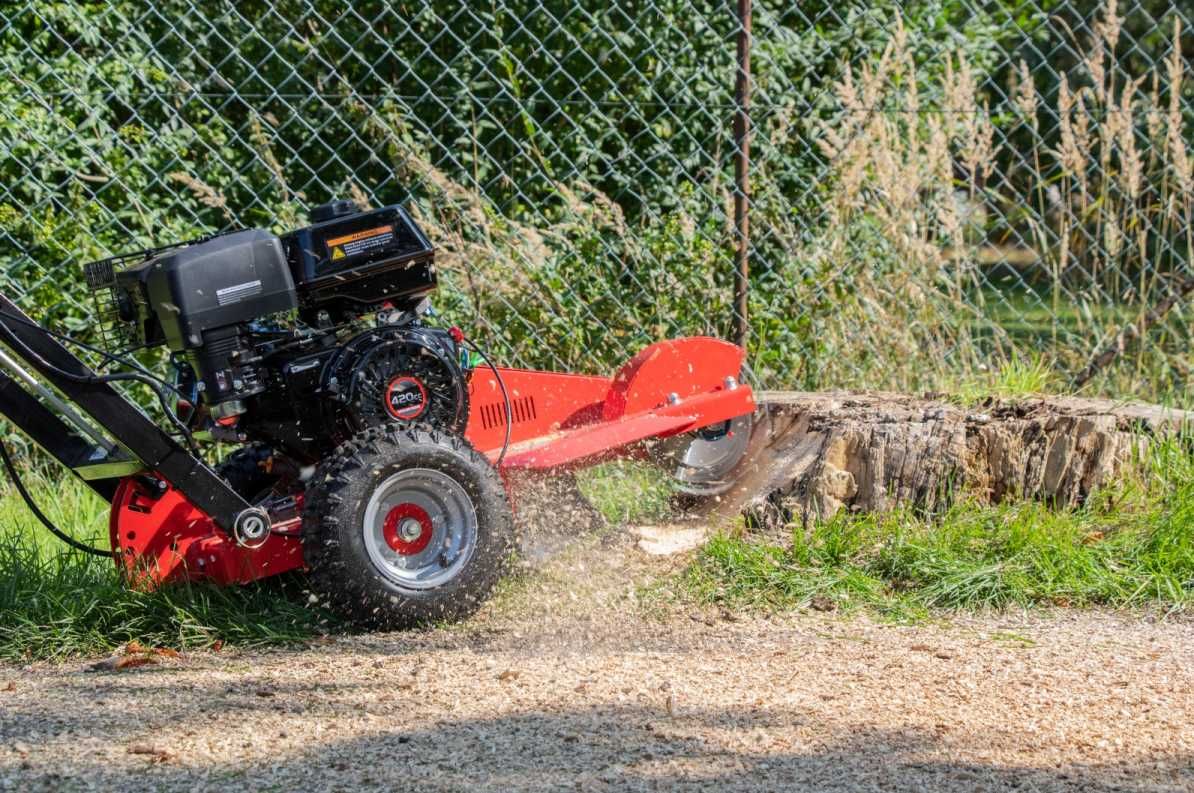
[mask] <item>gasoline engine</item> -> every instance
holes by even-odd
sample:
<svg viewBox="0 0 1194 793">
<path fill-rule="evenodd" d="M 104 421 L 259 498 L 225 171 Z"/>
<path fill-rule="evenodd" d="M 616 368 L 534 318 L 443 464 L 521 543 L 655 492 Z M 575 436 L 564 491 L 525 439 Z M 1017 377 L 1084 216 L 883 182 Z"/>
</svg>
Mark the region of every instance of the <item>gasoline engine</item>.
<svg viewBox="0 0 1194 793">
<path fill-rule="evenodd" d="M 338 444 L 362 430 L 390 422 L 420 423 L 462 433 L 468 416 L 467 369 L 470 361 L 459 332 L 428 326 L 429 294 L 437 287 L 432 246 L 402 206 L 366 211 L 343 199 L 320 206 L 311 213 L 312 225 L 281 236 L 262 230 L 239 231 L 155 252 L 137 265 L 121 268 L 112 259 L 87 266 L 87 283 L 100 297 L 105 326 L 123 349 L 166 345 L 176 369 L 179 417 L 199 436 L 234 442 L 257 442 L 301 461 L 317 461 Z"/>
</svg>

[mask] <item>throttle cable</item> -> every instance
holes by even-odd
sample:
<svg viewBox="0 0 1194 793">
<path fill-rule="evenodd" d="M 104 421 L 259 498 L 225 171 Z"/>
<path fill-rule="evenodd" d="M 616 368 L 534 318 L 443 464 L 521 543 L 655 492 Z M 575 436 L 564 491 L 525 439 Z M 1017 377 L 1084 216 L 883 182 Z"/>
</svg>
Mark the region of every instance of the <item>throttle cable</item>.
<svg viewBox="0 0 1194 793">
<path fill-rule="evenodd" d="M 501 464 L 505 457 L 510 444 L 511 436 L 511 428 L 513 417 L 511 400 L 505 384 L 498 369 L 486 353 L 470 339 L 462 338 L 462 342 L 470 349 L 478 354 L 492 371 L 503 396 L 505 413 L 505 434 L 501 451 L 495 463 L 495 468 L 500 469 Z"/>
</svg>

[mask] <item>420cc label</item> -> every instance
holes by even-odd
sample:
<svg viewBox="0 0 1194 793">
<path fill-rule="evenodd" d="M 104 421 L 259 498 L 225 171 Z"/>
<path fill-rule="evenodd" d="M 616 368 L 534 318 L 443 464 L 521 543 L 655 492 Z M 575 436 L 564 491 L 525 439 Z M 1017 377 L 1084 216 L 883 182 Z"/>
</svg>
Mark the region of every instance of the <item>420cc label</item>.
<svg viewBox="0 0 1194 793">
<path fill-rule="evenodd" d="M 426 389 L 419 379 L 408 375 L 401 375 L 391 379 L 385 390 L 384 397 L 386 410 L 393 417 L 399 420 L 408 421 L 418 418 L 426 410 L 428 398 Z"/>
</svg>

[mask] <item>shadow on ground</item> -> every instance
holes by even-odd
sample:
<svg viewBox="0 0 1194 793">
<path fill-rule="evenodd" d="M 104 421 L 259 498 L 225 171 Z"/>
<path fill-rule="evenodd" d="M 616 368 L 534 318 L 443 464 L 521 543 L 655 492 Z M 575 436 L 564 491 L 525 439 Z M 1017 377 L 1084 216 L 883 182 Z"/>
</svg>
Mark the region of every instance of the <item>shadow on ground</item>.
<svg viewBox="0 0 1194 793">
<path fill-rule="evenodd" d="M 734 791 L 805 789 L 832 791 L 892 790 L 1183 791 L 1194 789 L 1194 758 L 1182 756 L 1146 762 L 1126 756 L 1120 764 L 1095 766 L 1061 763 L 1054 768 L 1012 767 L 951 759 L 949 747 L 934 736 L 917 731 L 869 730 L 841 736 L 795 712 L 771 710 L 662 712 L 654 708 L 605 706 L 550 713 L 526 713 L 486 719 L 448 720 L 414 729 L 383 729 L 344 741 L 331 737 L 297 751 L 279 752 L 267 762 L 247 762 L 232 756 L 208 765 L 182 755 L 155 762 L 149 757 L 144 768 L 117 768 L 103 757 L 66 770 L 32 769 L 14 778 L 12 764 L 5 760 L 7 779 L 19 778 L 21 790 L 265 790 L 341 791 L 398 789 L 525 791 L 569 789 L 592 790 L 701 790 Z M 245 710 L 206 716 L 240 722 L 247 716 L 269 731 L 269 706 L 260 700 Z M 62 715 L 60 727 L 83 734 L 94 725 Z M 972 744 L 953 747 L 972 756 L 983 749 Z M 6 730 L 20 731 L 20 724 L 9 723 Z M 799 745 L 802 736 L 810 736 L 808 745 Z"/>
</svg>

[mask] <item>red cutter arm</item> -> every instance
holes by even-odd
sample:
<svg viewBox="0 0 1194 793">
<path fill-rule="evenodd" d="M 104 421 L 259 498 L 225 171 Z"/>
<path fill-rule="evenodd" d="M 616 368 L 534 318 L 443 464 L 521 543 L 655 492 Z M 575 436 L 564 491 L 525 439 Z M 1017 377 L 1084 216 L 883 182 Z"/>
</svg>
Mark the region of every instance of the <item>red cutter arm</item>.
<svg viewBox="0 0 1194 793">
<path fill-rule="evenodd" d="M 735 345 L 709 337 L 691 337 L 654 343 L 640 352 L 611 379 L 512 369 L 498 369 L 511 401 L 510 447 L 502 463 L 503 469 L 542 469 L 589 464 L 622 453 L 626 448 L 644 440 L 684 433 L 755 411 L 752 390 L 736 381 L 744 364 L 744 351 Z M 471 405 L 467 437 L 480 450 L 496 460 L 505 438 L 505 403 L 494 373 L 478 368 L 471 383 Z"/>
</svg>

